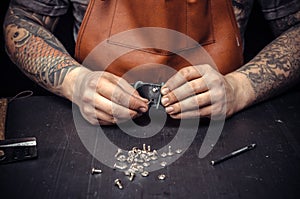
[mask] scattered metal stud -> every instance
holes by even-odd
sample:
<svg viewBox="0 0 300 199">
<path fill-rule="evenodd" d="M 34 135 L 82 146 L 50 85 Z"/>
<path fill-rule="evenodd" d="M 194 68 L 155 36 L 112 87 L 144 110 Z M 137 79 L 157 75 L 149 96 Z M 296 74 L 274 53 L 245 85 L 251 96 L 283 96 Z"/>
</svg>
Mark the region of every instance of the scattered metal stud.
<svg viewBox="0 0 300 199">
<path fill-rule="evenodd" d="M 151 147 L 152 146 L 148 145 L 147 150 L 149 153 L 151 151 Z"/>
<path fill-rule="evenodd" d="M 158 175 L 158 177 L 159 180 L 163 180 L 167 177 L 166 176 L 165 174 L 162 174 Z"/>
<path fill-rule="evenodd" d="M 182 153 L 182 150 L 181 149 L 177 149 L 175 152 L 178 154 Z"/>
<path fill-rule="evenodd" d="M 168 147 L 168 151 L 167 155 L 170 156 L 174 155 L 174 154 L 171 149 L 171 146 Z"/>
<path fill-rule="evenodd" d="M 127 159 L 125 155 L 121 155 L 117 157 L 117 160 L 121 162 L 127 161 L 125 160 Z"/>
<path fill-rule="evenodd" d="M 167 156 L 167 153 L 163 152 L 161 155 L 162 158 L 163 156 L 163 158 Z"/>
<path fill-rule="evenodd" d="M 164 161 L 159 164 L 163 167 L 165 167 L 167 164 L 167 162 Z"/>
<path fill-rule="evenodd" d="M 102 173 L 102 170 L 100 169 L 92 168 L 92 172 L 91 170 L 92 174 L 98 174 Z"/>
<path fill-rule="evenodd" d="M 146 177 L 150 174 L 149 173 L 148 171 L 144 171 L 140 174 L 144 177 Z"/>
<path fill-rule="evenodd" d="M 135 177 L 135 173 L 132 173 L 132 171 L 129 175 L 129 180 L 132 181 L 133 181 L 134 177 Z"/>
<path fill-rule="evenodd" d="M 122 170 L 126 169 L 128 167 L 127 164 L 118 165 L 116 162 L 114 165 L 114 168 Z"/>
<path fill-rule="evenodd" d="M 157 160 L 159 158 L 156 156 L 151 156 L 151 160 Z"/>
<path fill-rule="evenodd" d="M 116 153 L 115 156 L 116 157 L 117 157 L 122 153 L 122 149 L 118 148 Z"/>
<path fill-rule="evenodd" d="M 116 186 L 118 186 L 119 189 L 123 189 L 123 187 L 121 183 L 121 180 L 120 179 L 116 179 L 114 182 Z"/>
<path fill-rule="evenodd" d="M 150 165 L 150 163 L 146 162 L 144 162 L 143 165 L 145 167 L 149 167 Z"/>
</svg>

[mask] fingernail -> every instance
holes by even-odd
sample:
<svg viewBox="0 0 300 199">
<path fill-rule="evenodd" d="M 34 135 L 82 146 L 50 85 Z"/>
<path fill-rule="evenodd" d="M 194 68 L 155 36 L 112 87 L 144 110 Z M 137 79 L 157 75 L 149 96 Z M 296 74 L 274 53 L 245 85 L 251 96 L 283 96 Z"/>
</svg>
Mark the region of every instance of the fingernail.
<svg viewBox="0 0 300 199">
<path fill-rule="evenodd" d="M 143 107 L 142 107 L 138 109 L 142 112 L 147 112 L 147 109 Z"/>
<path fill-rule="evenodd" d="M 168 107 L 164 110 L 168 113 L 169 113 L 173 111 L 174 109 L 171 105 L 170 107 Z"/>
<path fill-rule="evenodd" d="M 166 106 L 167 102 L 169 102 L 169 98 L 165 97 L 163 97 L 161 101 L 164 106 L 165 104 Z"/>
<path fill-rule="evenodd" d="M 169 89 L 167 88 L 162 88 L 161 91 L 162 94 L 164 95 L 168 93 L 169 91 Z"/>
<path fill-rule="evenodd" d="M 147 103 L 149 100 L 145 98 L 140 97 L 141 100 Z"/>
</svg>

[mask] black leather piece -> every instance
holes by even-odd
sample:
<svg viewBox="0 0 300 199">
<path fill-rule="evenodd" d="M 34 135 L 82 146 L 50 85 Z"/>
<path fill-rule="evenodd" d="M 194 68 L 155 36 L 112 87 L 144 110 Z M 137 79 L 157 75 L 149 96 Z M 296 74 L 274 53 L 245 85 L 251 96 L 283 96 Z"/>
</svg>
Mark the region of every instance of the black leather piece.
<svg viewBox="0 0 300 199">
<path fill-rule="evenodd" d="M 162 84 L 146 83 L 141 81 L 137 81 L 133 86 L 138 92 L 140 95 L 140 96 L 149 100 L 149 106 L 155 107 L 157 109 L 162 108 L 161 101 L 161 95 L 160 90 L 163 85 L 163 82 Z"/>
</svg>

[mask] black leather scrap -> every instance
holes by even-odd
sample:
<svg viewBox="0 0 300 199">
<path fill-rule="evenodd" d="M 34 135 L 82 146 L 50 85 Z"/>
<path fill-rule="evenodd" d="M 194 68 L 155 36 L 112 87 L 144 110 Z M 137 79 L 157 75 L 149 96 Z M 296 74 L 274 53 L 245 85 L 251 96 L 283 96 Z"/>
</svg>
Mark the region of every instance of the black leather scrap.
<svg viewBox="0 0 300 199">
<path fill-rule="evenodd" d="M 133 84 L 133 86 L 138 92 L 140 96 L 149 100 L 149 107 L 154 107 L 157 109 L 164 107 L 161 104 L 161 95 L 160 90 L 164 83 L 158 84 L 150 83 L 146 83 L 141 81 L 137 81 L 137 82 Z"/>
</svg>

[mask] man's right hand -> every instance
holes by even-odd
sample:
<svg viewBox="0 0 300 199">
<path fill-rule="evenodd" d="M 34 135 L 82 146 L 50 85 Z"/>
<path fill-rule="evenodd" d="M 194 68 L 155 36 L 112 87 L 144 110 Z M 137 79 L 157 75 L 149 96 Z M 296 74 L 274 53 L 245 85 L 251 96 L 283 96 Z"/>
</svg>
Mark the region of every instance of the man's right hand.
<svg viewBox="0 0 300 199">
<path fill-rule="evenodd" d="M 65 81 L 62 86 L 65 88 L 69 88 L 67 92 L 67 97 L 72 101 L 78 105 L 83 116 L 86 120 L 93 124 L 110 125 L 119 122 L 125 121 L 129 119 L 134 118 L 147 111 L 148 109 L 147 99 L 142 98 L 134 88 L 125 80 L 111 73 L 102 71 L 91 71 L 83 67 L 79 67 L 73 70 L 67 75 L 72 78 L 66 77 Z M 66 84 L 73 85 L 73 88 L 66 86 Z M 72 92 L 68 91 L 72 90 Z"/>
</svg>

